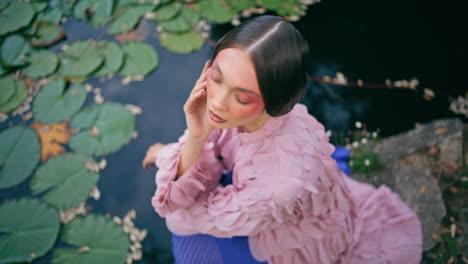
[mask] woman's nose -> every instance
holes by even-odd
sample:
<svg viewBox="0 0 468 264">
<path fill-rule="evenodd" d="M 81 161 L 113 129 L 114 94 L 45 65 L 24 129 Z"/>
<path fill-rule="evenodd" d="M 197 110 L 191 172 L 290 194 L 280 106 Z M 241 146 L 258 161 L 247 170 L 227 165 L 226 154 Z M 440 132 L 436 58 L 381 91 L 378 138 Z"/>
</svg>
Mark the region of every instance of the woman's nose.
<svg viewBox="0 0 468 264">
<path fill-rule="evenodd" d="M 213 101 L 212 105 L 215 111 L 216 110 L 221 111 L 225 111 L 227 108 L 227 98 L 226 94 L 221 91 L 217 91 L 215 95 L 213 97 Z"/>
</svg>

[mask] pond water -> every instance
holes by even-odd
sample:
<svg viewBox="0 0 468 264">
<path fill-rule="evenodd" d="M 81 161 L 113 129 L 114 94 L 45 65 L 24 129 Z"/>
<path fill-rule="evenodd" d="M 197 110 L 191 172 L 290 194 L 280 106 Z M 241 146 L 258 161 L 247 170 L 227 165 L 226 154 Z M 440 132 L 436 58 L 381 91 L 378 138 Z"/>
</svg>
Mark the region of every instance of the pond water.
<svg viewBox="0 0 468 264">
<path fill-rule="evenodd" d="M 310 7 L 306 17 L 295 24 L 308 40 L 311 48 L 310 74 L 314 76 L 334 76 L 337 71 L 352 79 L 362 78 L 364 82 L 383 83 L 387 78 L 392 80 L 418 78 L 422 86 L 431 88 L 445 94 L 461 94 L 466 90 L 449 78 L 449 48 L 444 30 L 449 22 L 436 21 L 435 15 L 445 12 L 444 7 L 432 6 L 425 2 L 420 4 L 373 1 L 324 1 L 321 5 Z M 208 43 L 199 51 L 186 55 L 174 54 L 161 47 L 155 35 L 154 24 L 146 23 L 150 35 L 145 41 L 153 46 L 159 54 L 160 66 L 142 81 L 123 85 L 117 77 L 104 81 L 93 79 L 86 81 L 94 87 L 101 87 L 105 100 L 137 105 L 143 109 L 143 114 L 136 117 L 138 137 L 118 151 L 106 156 L 107 166 L 102 172 L 98 187 L 103 195 L 99 201 L 89 200 L 94 212 L 123 216 L 134 207 L 137 213 L 136 226 L 150 230 L 143 244 L 144 258 L 142 263 L 164 263 L 170 249 L 170 235 L 164 225 L 164 221 L 153 210 L 150 201 L 155 189 L 154 179 L 155 169 L 144 170 L 141 166 L 147 147 L 156 142 L 168 143 L 176 140 L 186 127 L 182 107 L 206 60 L 210 58 L 212 46 Z M 421 123 L 438 118 L 456 116 L 448 111 L 448 101 L 446 96 L 438 96 L 431 102 L 424 100 L 421 94 L 412 91 L 369 88 L 350 88 L 333 85 L 323 85 L 309 81 L 310 90 L 303 102 L 309 107 L 309 111 L 330 130 L 344 131 L 352 129 L 355 121 L 363 121 L 371 131 L 380 128 L 384 137 L 412 128 L 417 121 Z M 114 40 L 102 30 L 95 30 L 87 23 L 69 19 L 62 25 L 67 33 L 67 42 L 86 38 Z M 0 199 L 4 200 L 29 194 L 29 179 L 18 186 L 0 192 Z M 225 25 L 214 28 L 213 39 L 217 39 L 232 26 Z M 33 263 L 50 263 L 51 253 L 47 257 Z M 93 103 L 89 94 L 87 104 Z M 2 123 L 0 129 L 8 124 Z M 53 49 L 58 49 L 62 42 Z"/>
</svg>

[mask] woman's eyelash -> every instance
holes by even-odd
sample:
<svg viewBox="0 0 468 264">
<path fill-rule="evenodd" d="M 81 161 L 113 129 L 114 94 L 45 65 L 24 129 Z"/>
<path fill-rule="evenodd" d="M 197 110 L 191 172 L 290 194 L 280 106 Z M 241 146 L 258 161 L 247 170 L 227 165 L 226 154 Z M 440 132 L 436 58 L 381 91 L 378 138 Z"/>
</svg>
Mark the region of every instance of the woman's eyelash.
<svg viewBox="0 0 468 264">
<path fill-rule="evenodd" d="M 248 102 L 247 102 L 240 100 L 238 96 L 236 96 L 236 100 L 240 103 L 246 105 L 250 103 Z"/>
<path fill-rule="evenodd" d="M 241 104 L 246 105 L 250 103 L 248 102 L 243 101 L 237 96 L 235 96 L 236 100 Z M 214 75 L 210 75 L 210 77 L 213 81 L 217 83 L 221 83 L 221 80 L 216 79 L 212 76 Z"/>
<path fill-rule="evenodd" d="M 212 74 L 210 77 L 214 82 L 218 83 L 222 82 L 219 80 L 214 78 Z"/>
</svg>

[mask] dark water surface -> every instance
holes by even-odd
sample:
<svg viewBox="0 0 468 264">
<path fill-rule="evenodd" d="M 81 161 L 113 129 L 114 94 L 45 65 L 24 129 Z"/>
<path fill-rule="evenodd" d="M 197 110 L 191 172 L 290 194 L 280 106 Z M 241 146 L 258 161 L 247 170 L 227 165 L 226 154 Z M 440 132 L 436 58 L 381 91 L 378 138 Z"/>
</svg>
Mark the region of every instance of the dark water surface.
<svg viewBox="0 0 468 264">
<path fill-rule="evenodd" d="M 310 7 L 306 17 L 295 24 L 309 42 L 312 54 L 310 72 L 314 76 L 334 76 L 336 72 L 342 72 L 351 79 L 374 83 L 384 83 L 385 79 L 393 80 L 418 78 L 422 86 L 442 92 L 433 102 L 425 101 L 420 94 L 410 91 L 363 88 L 349 88 L 331 85 L 322 85 L 309 81 L 310 90 L 303 102 L 308 105 L 311 113 L 324 123 L 327 129 L 345 131 L 352 128 L 355 121 L 362 121 L 371 129 L 380 128 L 383 135 L 390 135 L 412 128 L 417 121 L 421 123 L 438 118 L 455 116 L 448 111 L 448 94 L 458 95 L 467 90 L 458 76 L 463 72 L 458 68 L 452 68 L 451 58 L 465 56 L 465 46 L 456 41 L 461 33 L 463 16 L 460 8 L 441 2 L 432 4 L 421 1 L 394 2 L 368 1 L 340 1 L 324 0 L 322 4 Z M 155 47 L 159 54 L 160 66 L 143 81 L 122 85 L 117 77 L 104 81 L 93 79 L 86 81 L 94 87 L 100 87 L 105 100 L 137 105 L 143 109 L 143 114 L 136 117 L 138 137 L 118 151 L 106 156 L 108 166 L 102 171 L 98 186 L 102 194 L 101 200 L 87 202 L 93 206 L 92 212 L 123 216 L 133 207 L 137 213 L 136 226 L 150 230 L 143 244 L 145 256 L 141 263 L 153 263 L 165 257 L 159 248 L 170 249 L 170 235 L 164 225 L 164 221 L 153 210 L 150 200 L 155 191 L 154 176 L 156 169 L 144 170 L 141 166 L 147 147 L 156 142 L 168 143 L 176 140 L 186 127 L 182 107 L 206 60 L 210 58 L 212 46 L 207 44 L 199 51 L 186 55 L 180 55 L 169 52 L 160 46 L 156 37 L 153 24 L 147 23 L 151 34 L 146 41 Z M 88 39 L 114 39 L 102 33 L 104 29 L 94 30 L 87 22 L 79 22 L 70 18 L 63 24 L 69 41 Z M 0 200 L 29 195 L 29 179 L 19 186 L 1 191 Z M 232 26 L 224 25 L 215 28 L 212 38 L 216 40 Z M 45 258 L 33 263 L 50 263 L 51 253 Z M 89 94 L 88 105 L 93 100 Z M 4 128 L 8 123 L 2 123 L 0 128 Z"/>
</svg>

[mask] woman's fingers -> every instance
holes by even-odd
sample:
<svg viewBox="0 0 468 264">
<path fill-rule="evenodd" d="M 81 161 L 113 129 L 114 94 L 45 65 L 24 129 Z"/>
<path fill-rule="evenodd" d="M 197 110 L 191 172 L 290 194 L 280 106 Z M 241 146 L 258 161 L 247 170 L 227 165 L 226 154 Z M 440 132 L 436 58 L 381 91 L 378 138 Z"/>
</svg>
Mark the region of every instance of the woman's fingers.
<svg viewBox="0 0 468 264">
<path fill-rule="evenodd" d="M 147 151 L 146 155 L 142 163 L 143 168 L 145 169 L 149 167 L 155 167 L 155 163 L 157 158 L 160 151 L 165 145 L 161 143 L 157 143 L 153 145 L 147 150 Z"/>
<path fill-rule="evenodd" d="M 143 168 L 146 169 L 150 167 L 155 167 L 154 161 L 155 163 L 155 161 L 150 160 L 152 159 L 146 158 L 145 158 L 142 163 Z"/>
<path fill-rule="evenodd" d="M 206 76 L 206 72 L 207 72 L 211 65 L 209 64 L 211 64 L 210 61 L 207 61 L 205 64 L 203 69 L 198 80 L 198 81 L 203 80 L 204 80 Z"/>
<path fill-rule="evenodd" d="M 185 105 L 184 108 L 191 109 L 196 102 L 197 102 L 199 98 L 201 98 L 204 93 L 206 92 L 206 81 L 205 81 L 198 84 L 194 87 L 194 89 L 187 100 Z"/>
<path fill-rule="evenodd" d="M 196 82 L 194 87 L 191 92 L 191 94 L 192 94 L 197 91 L 197 90 L 196 86 L 202 82 L 206 81 L 206 77 L 208 70 L 210 67 L 210 61 L 207 61 L 207 62 L 204 67 L 199 78 Z"/>
</svg>

